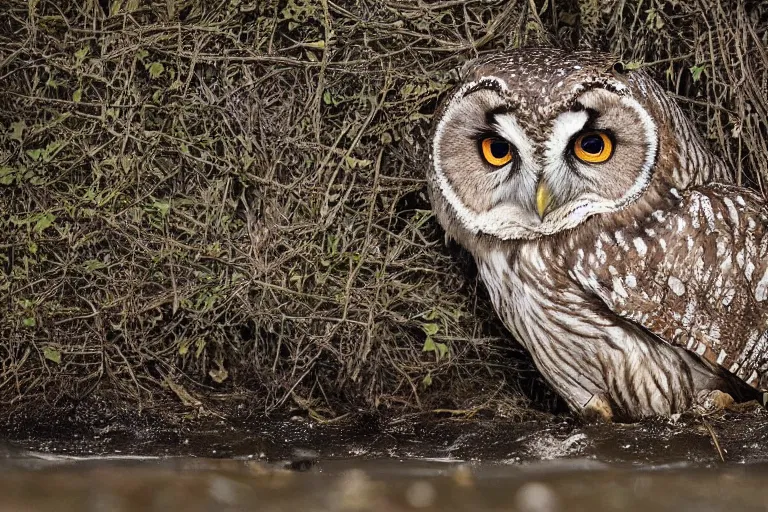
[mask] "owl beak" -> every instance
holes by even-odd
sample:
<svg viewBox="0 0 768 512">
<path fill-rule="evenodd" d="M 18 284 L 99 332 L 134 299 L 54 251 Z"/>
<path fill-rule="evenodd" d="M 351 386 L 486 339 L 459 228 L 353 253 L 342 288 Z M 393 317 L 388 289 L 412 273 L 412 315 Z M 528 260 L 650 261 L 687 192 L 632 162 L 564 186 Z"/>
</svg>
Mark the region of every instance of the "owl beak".
<svg viewBox="0 0 768 512">
<path fill-rule="evenodd" d="M 542 221 L 549 208 L 552 202 L 552 196 L 549 188 L 544 181 L 540 181 L 537 189 L 536 196 L 536 206 L 539 217 Z"/>
</svg>

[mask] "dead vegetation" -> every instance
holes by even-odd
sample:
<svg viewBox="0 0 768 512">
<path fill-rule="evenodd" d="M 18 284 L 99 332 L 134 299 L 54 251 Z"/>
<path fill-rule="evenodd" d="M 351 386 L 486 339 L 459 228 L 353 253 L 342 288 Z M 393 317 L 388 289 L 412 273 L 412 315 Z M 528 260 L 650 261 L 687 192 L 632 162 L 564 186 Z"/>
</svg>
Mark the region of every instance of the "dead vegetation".
<svg viewBox="0 0 768 512">
<path fill-rule="evenodd" d="M 768 174 L 768 8 L 764 2 L 645 0 L 638 1 L 470 0 L 461 2 L 288 0 L 276 1 L 129 0 L 70 2 L 5 0 L 0 7 L 0 301 L 7 307 L 0 319 L 0 403 L 20 407 L 108 393 L 140 410 L 170 396 L 189 407 L 225 411 L 237 403 L 256 413 L 298 409 L 324 419 L 362 408 L 437 408 L 468 413 L 485 408 L 508 415 L 522 414 L 536 384 L 530 365 L 499 326 L 464 254 L 445 246 L 424 194 L 423 172 L 429 117 L 462 63 L 476 54 L 519 45 L 591 46 L 616 52 L 630 66 L 647 66 L 681 102 L 715 149 L 722 152 L 745 180 L 760 187 Z"/>
</svg>

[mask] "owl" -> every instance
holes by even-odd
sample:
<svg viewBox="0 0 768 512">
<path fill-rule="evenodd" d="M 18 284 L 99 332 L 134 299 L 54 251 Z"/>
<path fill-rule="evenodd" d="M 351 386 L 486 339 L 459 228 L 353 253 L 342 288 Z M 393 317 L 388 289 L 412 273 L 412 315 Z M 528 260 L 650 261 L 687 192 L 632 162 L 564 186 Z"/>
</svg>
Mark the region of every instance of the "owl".
<svg viewBox="0 0 768 512">
<path fill-rule="evenodd" d="M 643 70 L 628 70 L 607 54 L 526 48 L 478 59 L 464 67 L 462 81 L 442 102 L 433 120 L 427 184 L 435 216 L 446 232 L 472 254 L 499 318 L 529 352 L 542 376 L 578 415 L 629 422 L 647 416 L 668 416 L 712 400 L 761 401 L 768 381 L 768 230 L 765 203 L 756 193 L 729 183 L 729 172 L 722 160 L 708 150 L 680 109 Z"/>
</svg>

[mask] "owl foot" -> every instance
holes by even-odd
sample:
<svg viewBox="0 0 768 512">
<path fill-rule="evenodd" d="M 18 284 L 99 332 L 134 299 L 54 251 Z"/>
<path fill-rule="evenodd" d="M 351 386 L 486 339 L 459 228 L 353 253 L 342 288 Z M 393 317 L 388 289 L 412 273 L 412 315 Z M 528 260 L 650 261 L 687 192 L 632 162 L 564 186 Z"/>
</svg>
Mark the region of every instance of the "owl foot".
<svg viewBox="0 0 768 512">
<path fill-rule="evenodd" d="M 751 400 L 743 402 L 736 402 L 730 394 L 717 390 L 703 390 L 698 392 L 697 396 L 697 400 L 694 405 L 694 409 L 703 416 L 708 416 L 719 412 L 726 411 L 737 413 L 746 413 L 760 411 L 765 407 L 759 400 Z"/>
<path fill-rule="evenodd" d="M 730 394 L 717 390 L 702 390 L 697 393 L 697 395 L 695 407 L 703 414 L 707 415 L 716 413 L 727 409 L 732 410 L 735 406 L 735 401 Z"/>
<path fill-rule="evenodd" d="M 584 419 L 589 422 L 602 422 L 609 423 L 613 421 L 613 411 L 607 398 L 601 394 L 595 394 L 587 403 L 582 410 L 581 414 Z"/>
</svg>

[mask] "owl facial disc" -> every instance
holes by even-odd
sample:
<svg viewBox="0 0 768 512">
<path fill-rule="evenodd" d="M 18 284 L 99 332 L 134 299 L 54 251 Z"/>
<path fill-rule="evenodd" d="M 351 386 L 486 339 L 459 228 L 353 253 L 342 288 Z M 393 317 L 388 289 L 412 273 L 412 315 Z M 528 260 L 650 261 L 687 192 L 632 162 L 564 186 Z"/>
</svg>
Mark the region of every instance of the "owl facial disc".
<svg viewBox="0 0 768 512">
<path fill-rule="evenodd" d="M 576 227 L 590 217 L 623 209 L 638 198 L 650 184 L 657 152 L 657 132 L 655 123 L 639 102 L 630 96 L 623 82 L 603 77 L 575 85 L 558 93 L 559 109 L 544 110 L 540 105 L 532 105 L 508 86 L 507 81 L 500 77 L 482 76 L 463 85 L 453 93 L 438 119 L 435 129 L 431 157 L 435 182 L 461 227 L 473 234 L 486 234 L 501 239 L 533 239 Z"/>
</svg>

